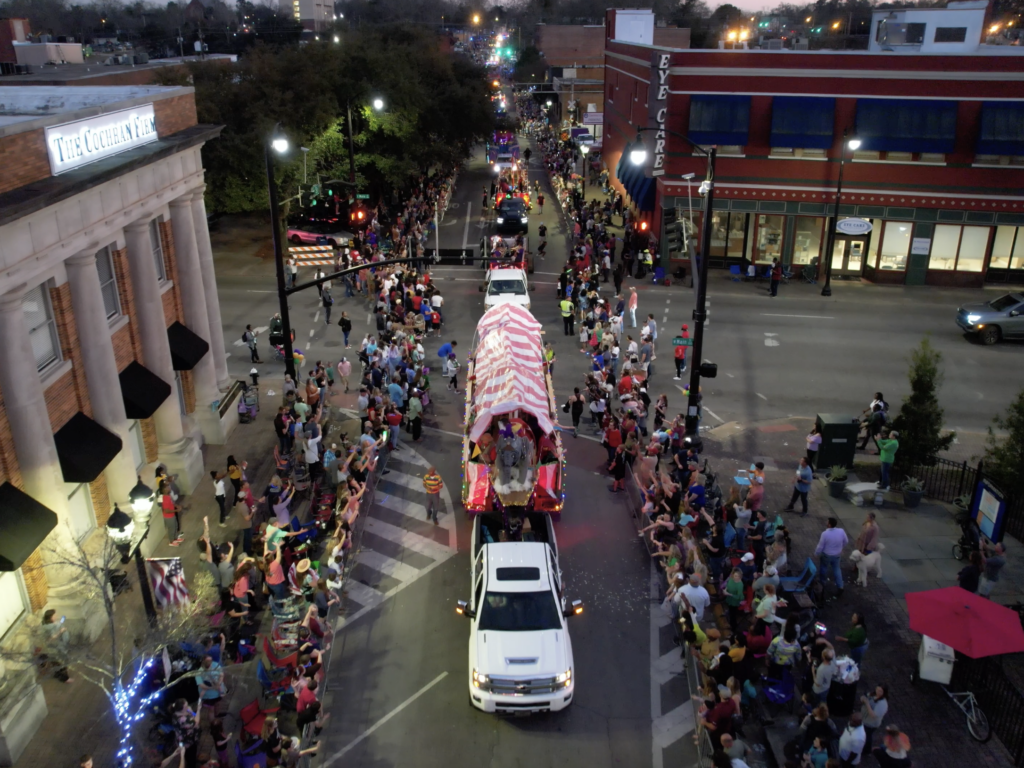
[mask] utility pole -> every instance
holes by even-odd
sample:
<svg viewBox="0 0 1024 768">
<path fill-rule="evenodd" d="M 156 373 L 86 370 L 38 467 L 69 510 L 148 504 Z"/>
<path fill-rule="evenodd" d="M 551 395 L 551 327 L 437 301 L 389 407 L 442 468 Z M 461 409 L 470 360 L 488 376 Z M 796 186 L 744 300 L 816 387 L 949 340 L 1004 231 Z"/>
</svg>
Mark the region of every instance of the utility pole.
<svg viewBox="0 0 1024 768">
<path fill-rule="evenodd" d="M 181 28 L 179 27 L 177 31 L 178 36 L 177 40 L 179 44 L 180 56 L 184 60 L 183 43 L 183 38 L 181 34 Z"/>
<path fill-rule="evenodd" d="M 272 217 L 274 251 L 280 313 L 282 322 L 282 327 L 285 369 L 286 373 L 292 377 L 292 382 L 296 381 L 294 350 L 295 346 L 292 337 L 285 278 L 281 223 L 277 188 L 271 147 L 268 141 L 264 147 L 268 181 L 269 199 Z"/>
</svg>

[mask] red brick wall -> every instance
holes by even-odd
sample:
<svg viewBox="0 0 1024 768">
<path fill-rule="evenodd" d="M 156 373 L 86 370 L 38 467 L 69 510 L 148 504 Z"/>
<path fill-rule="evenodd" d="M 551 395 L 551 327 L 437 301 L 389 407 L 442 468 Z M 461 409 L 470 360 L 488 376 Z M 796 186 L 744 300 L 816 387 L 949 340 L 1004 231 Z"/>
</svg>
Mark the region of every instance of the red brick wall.
<svg viewBox="0 0 1024 768">
<path fill-rule="evenodd" d="M 579 66 L 592 65 L 590 66 L 604 65 L 605 30 L 604 26 L 560 25 L 551 25 L 541 24 L 536 27 L 535 35 L 536 47 L 543 52 L 545 60 L 552 66 L 571 67 L 575 64 Z"/>
<path fill-rule="evenodd" d="M 163 294 L 163 301 L 165 321 L 168 327 L 176 321 L 183 322 L 184 315 L 180 297 L 180 282 L 178 278 L 177 264 L 172 225 L 169 221 L 159 223 L 159 227 L 167 276 L 174 284 L 173 288 Z"/>
<path fill-rule="evenodd" d="M 126 315 L 129 319 L 128 324 L 120 329 L 112 336 L 112 340 L 118 372 L 122 371 L 134 360 L 142 358 L 141 351 L 141 343 L 138 337 L 138 330 L 135 301 L 133 293 L 130 289 L 130 278 L 126 249 L 112 250 L 112 257 L 117 284 L 122 314 Z"/>
<path fill-rule="evenodd" d="M 654 27 L 653 40 L 654 46 L 661 47 L 682 49 L 686 49 L 690 48 L 690 28 L 663 27 Z"/>
<path fill-rule="evenodd" d="M 111 507 L 108 488 L 105 473 L 101 473 L 89 486 L 90 493 L 97 525 L 102 528 L 106 523 L 111 513 Z"/>
<path fill-rule="evenodd" d="M 180 371 L 181 384 L 185 403 L 185 409 L 187 413 L 191 414 L 195 412 L 196 408 L 196 400 L 192 372 L 190 371 Z"/>
<path fill-rule="evenodd" d="M 69 283 L 49 289 L 63 360 L 72 362 L 72 369 L 51 385 L 46 391 L 45 398 L 52 428 L 55 433 L 62 427 L 79 411 L 92 417 L 91 404 L 88 397 L 83 365 L 81 361 L 76 322 L 72 308 Z"/>
<path fill-rule="evenodd" d="M 30 603 L 30 607 L 33 612 L 40 610 L 46 605 L 48 594 L 48 582 L 41 557 L 38 549 L 26 559 L 22 566 L 22 572 Z"/>
<path fill-rule="evenodd" d="M 147 463 L 156 462 L 158 455 L 158 442 L 155 424 L 152 418 L 139 420 L 141 427 L 146 459 Z"/>
<path fill-rule="evenodd" d="M 35 130 L 0 138 L 0 166 L 5 170 L 0 176 L 0 194 L 49 177 L 51 173 L 45 142 L 43 129 Z"/>
<path fill-rule="evenodd" d="M 198 123 L 194 94 L 187 94 L 154 102 L 154 110 L 158 136 L 163 137 L 181 131 Z"/>
<path fill-rule="evenodd" d="M 18 488 L 22 488 L 22 479 L 20 473 L 20 468 L 17 462 L 11 430 L 6 414 L 6 409 L 1 397 L 0 399 L 0 485 L 5 481 L 9 481 Z"/>
</svg>

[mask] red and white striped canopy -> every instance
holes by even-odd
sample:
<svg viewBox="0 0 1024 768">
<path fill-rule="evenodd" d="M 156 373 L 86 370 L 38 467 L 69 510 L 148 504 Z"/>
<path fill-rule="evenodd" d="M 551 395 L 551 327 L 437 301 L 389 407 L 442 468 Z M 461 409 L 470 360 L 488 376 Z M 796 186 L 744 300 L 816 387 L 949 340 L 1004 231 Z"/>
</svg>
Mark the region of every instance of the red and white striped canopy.
<svg viewBox="0 0 1024 768">
<path fill-rule="evenodd" d="M 494 417 L 520 410 L 532 413 L 543 433 L 549 433 L 554 429 L 549 414 L 549 402 L 545 379 L 541 326 L 527 310 L 518 305 L 502 304 L 487 311 L 478 325 L 474 374 L 476 383 L 472 405 L 474 420 L 469 439 L 476 441 L 488 430 Z"/>
</svg>

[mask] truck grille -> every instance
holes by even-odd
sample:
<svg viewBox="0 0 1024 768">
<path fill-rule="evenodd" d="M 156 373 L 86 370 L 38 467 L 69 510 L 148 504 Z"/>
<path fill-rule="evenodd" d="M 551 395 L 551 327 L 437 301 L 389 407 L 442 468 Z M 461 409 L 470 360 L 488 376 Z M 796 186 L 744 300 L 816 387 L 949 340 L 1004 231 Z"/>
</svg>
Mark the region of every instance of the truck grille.
<svg viewBox="0 0 1024 768">
<path fill-rule="evenodd" d="M 535 695 L 554 694 L 557 689 L 555 678 L 548 678 L 517 680 L 513 679 L 501 679 L 491 678 L 490 683 L 490 689 L 492 693 L 502 695 Z"/>
</svg>

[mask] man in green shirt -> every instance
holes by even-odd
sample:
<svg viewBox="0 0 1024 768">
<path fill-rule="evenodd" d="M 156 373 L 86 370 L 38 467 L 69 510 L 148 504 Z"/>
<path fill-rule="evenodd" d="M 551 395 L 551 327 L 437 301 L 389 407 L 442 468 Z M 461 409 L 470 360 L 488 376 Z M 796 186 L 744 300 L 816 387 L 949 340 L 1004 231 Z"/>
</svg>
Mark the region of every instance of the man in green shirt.
<svg viewBox="0 0 1024 768">
<path fill-rule="evenodd" d="M 417 442 L 421 439 L 422 417 L 423 407 L 419 392 L 418 390 L 413 390 L 408 403 L 407 416 L 411 423 L 412 441 Z"/>
<path fill-rule="evenodd" d="M 892 431 L 887 434 L 883 431 L 882 436 L 877 442 L 880 451 L 881 471 L 881 479 L 878 485 L 885 490 L 889 490 L 889 476 L 899 444 L 898 440 L 899 434 L 897 431 Z"/>
</svg>

